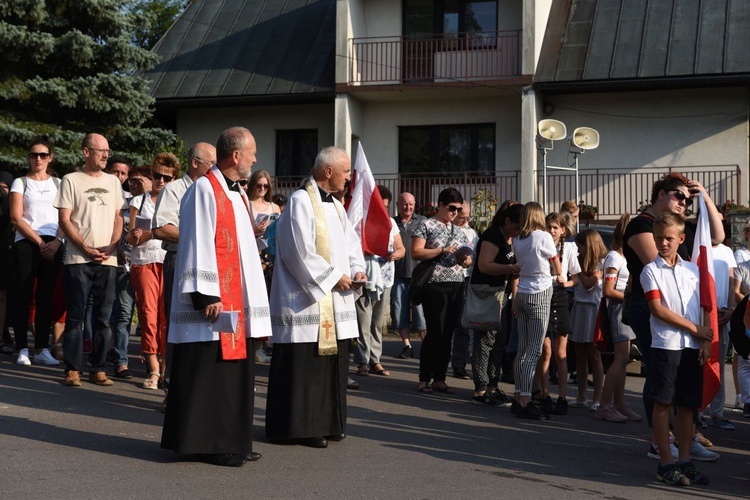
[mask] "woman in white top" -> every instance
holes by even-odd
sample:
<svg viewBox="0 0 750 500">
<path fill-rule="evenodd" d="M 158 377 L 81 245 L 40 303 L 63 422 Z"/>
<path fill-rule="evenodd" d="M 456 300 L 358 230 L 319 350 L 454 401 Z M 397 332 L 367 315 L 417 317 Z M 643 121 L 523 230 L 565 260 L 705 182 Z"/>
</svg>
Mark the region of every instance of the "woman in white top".
<svg viewBox="0 0 750 500">
<path fill-rule="evenodd" d="M 545 214 L 540 205 L 534 202 L 528 202 L 521 218 L 519 234 L 513 240 L 513 250 L 518 266 L 519 277 L 513 305 L 518 331 L 518 350 L 514 364 L 515 382 L 514 400 L 511 408 L 517 417 L 537 420 L 549 418 L 531 403 L 531 391 L 537 363 L 541 353 L 548 325 L 553 287 L 553 276 L 560 276 L 562 272 L 557 250 L 550 233 L 546 231 Z"/>
<path fill-rule="evenodd" d="M 148 390 L 156 390 L 165 371 L 166 343 L 166 321 L 163 303 L 163 263 L 166 252 L 162 248 L 161 241 L 153 239 L 151 225 L 157 197 L 166 184 L 176 178 L 180 171 L 180 163 L 172 153 L 158 153 L 154 159 L 150 171 L 139 167 L 130 172 L 129 179 L 137 178 L 146 179 L 152 178 L 151 190 L 130 200 L 130 229 L 126 238 L 128 243 L 132 244 L 130 277 L 135 297 L 141 331 L 141 355 L 146 358 L 148 374 L 141 387 Z"/>
<path fill-rule="evenodd" d="M 272 202 L 272 188 L 270 175 L 264 170 L 259 170 L 254 172 L 248 180 L 247 193 L 250 204 L 251 214 L 256 237 L 262 237 L 269 224 L 281 213 L 281 209 L 276 204 Z"/>
<path fill-rule="evenodd" d="M 612 249 L 605 258 L 604 265 L 604 273 L 603 295 L 608 301 L 607 307 L 614 350 L 614 358 L 610 367 L 607 371 L 603 388 L 601 404 L 595 415 L 597 419 L 615 422 L 621 422 L 626 420 L 639 421 L 643 418 L 634 411 L 625 403 L 624 396 L 626 377 L 626 367 L 630 360 L 630 342 L 635 339 L 635 334 L 629 326 L 622 323 L 622 311 L 624 294 L 630 274 L 622 252 L 624 232 L 630 219 L 629 213 L 624 213 L 613 230 Z M 611 403 L 614 394 L 614 404 Z"/>
<path fill-rule="evenodd" d="M 30 365 L 28 346 L 28 320 L 32 299 L 36 300 L 35 335 L 34 343 L 35 349 L 34 363 L 51 366 L 60 364 L 49 352 L 49 336 L 52 325 L 52 299 L 62 263 L 62 233 L 58 226 L 58 214 L 53 205 L 60 181 L 48 174 L 48 168 L 53 159 L 53 143 L 47 136 L 41 136 L 32 140 L 28 153 L 29 171 L 25 176 L 15 179 L 11 187 L 10 198 L 10 211 L 11 221 L 17 229 L 11 255 L 11 283 L 9 292 L 11 320 L 14 329 L 16 346 L 19 351 L 17 365 Z M 37 294 L 32 298 L 35 281 Z"/>
</svg>

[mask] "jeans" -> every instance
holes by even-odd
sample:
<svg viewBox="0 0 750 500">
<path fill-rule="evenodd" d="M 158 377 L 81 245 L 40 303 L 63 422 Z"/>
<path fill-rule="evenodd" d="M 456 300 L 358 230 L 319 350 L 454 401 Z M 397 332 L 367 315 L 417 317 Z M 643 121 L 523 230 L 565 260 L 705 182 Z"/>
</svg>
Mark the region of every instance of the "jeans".
<svg viewBox="0 0 750 500">
<path fill-rule="evenodd" d="M 644 296 L 642 295 L 634 295 L 630 297 L 627 314 L 629 325 L 636 335 L 636 342 L 641 353 L 646 373 L 642 397 L 648 423 L 649 427 L 652 427 L 653 409 L 654 405 L 650 391 L 650 380 L 649 371 L 651 356 L 651 347 L 650 310 Z"/>
<path fill-rule="evenodd" d="M 426 323 L 422 305 L 412 305 L 409 308 L 409 300 L 408 289 L 411 278 L 402 278 L 396 277 L 391 292 L 391 311 L 392 325 L 397 329 L 408 328 L 411 326 L 418 331 L 422 331 L 426 330 Z"/>
<path fill-rule="evenodd" d="M 93 263 L 64 265 L 64 286 L 67 310 L 63 346 L 63 355 L 66 373 L 73 370 L 81 373 L 83 365 L 83 327 L 85 319 L 87 301 L 91 295 L 93 301 L 92 318 L 94 349 L 90 358 L 91 364 L 90 373 L 105 372 L 106 353 L 112 339 L 112 334 L 109 323 L 114 302 L 115 293 L 116 267 Z"/>
<path fill-rule="evenodd" d="M 134 308 L 134 293 L 130 283 L 129 274 L 124 268 L 118 267 L 115 280 L 115 299 L 110 320 L 110 325 L 114 327 L 113 338 L 113 349 L 116 355 L 115 366 L 128 366 L 128 361 L 127 356 L 129 339 Z"/>
</svg>

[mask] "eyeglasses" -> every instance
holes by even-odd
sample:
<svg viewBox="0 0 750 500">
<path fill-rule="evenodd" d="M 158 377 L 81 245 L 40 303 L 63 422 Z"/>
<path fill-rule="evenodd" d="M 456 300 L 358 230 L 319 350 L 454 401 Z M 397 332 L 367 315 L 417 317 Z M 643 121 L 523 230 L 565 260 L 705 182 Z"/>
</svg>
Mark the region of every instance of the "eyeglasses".
<svg viewBox="0 0 750 500">
<path fill-rule="evenodd" d="M 153 179 L 158 181 L 162 179 L 166 182 L 170 182 L 175 177 L 173 176 L 167 175 L 156 172 L 154 172 L 153 174 L 152 172 L 153 178 Z"/>
<path fill-rule="evenodd" d="M 28 158 L 33 159 L 40 159 L 45 160 L 49 158 L 50 157 L 50 153 L 38 152 L 29 152 L 28 154 Z"/>
<path fill-rule="evenodd" d="M 112 152 L 112 150 L 108 149 L 99 149 L 90 147 L 86 147 L 87 150 L 98 152 L 103 154 L 107 156 L 111 154 Z"/>
<path fill-rule="evenodd" d="M 446 208 L 452 213 L 460 213 L 462 212 L 462 208 L 461 206 L 449 205 Z"/>
<path fill-rule="evenodd" d="M 684 202 L 687 207 L 691 206 L 693 202 L 693 200 L 690 196 L 686 196 L 681 190 L 677 189 L 672 189 L 674 190 L 669 190 L 668 192 L 673 194 L 673 195 L 678 202 Z"/>
<path fill-rule="evenodd" d="M 136 184 L 142 182 L 144 182 L 145 179 L 142 177 L 132 177 L 128 179 L 128 182 L 132 184 Z"/>
<path fill-rule="evenodd" d="M 246 179 L 239 179 L 238 182 L 240 185 L 244 187 L 245 186 L 248 184 L 248 180 Z"/>
<path fill-rule="evenodd" d="M 258 189 L 262 190 L 267 189 L 269 188 L 269 184 L 256 184 L 255 188 Z"/>
<path fill-rule="evenodd" d="M 210 165 L 212 165 L 216 162 L 212 160 L 206 160 L 199 158 L 195 157 L 197 158 L 194 158 L 196 161 Z"/>
</svg>

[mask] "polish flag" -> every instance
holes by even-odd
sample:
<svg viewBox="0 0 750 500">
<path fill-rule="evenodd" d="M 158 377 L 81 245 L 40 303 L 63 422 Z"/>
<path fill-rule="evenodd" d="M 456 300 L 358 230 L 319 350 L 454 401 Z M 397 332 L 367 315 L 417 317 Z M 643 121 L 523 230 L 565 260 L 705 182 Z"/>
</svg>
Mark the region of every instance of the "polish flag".
<svg viewBox="0 0 750 500">
<path fill-rule="evenodd" d="M 712 347 L 710 355 L 704 367 L 702 408 L 708 406 L 720 388 L 719 337 L 718 314 L 711 236 L 706 203 L 701 192 L 698 198 L 699 202 L 699 214 L 692 255 L 692 261 L 699 267 L 700 289 L 700 303 L 704 315 L 708 315 L 713 333 Z"/>
<path fill-rule="evenodd" d="M 347 202 L 347 212 L 348 218 L 361 240 L 363 252 L 383 257 L 388 257 L 388 245 L 391 228 L 391 220 L 376 184 L 364 153 L 361 143 L 359 142 L 350 186 L 351 197 Z"/>
</svg>

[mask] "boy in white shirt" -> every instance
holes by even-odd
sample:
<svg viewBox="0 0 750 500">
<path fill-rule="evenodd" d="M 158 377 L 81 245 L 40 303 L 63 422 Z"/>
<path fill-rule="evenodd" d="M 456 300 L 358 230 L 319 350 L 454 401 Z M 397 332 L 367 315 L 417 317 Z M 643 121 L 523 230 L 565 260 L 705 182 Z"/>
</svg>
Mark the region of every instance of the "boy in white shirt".
<svg viewBox="0 0 750 500">
<path fill-rule="evenodd" d="M 676 406 L 677 411 L 676 424 L 677 440 L 681 443 L 678 462 L 674 463 L 670 453 L 660 452 L 660 462 L 656 479 L 671 485 L 708 484 L 708 478 L 694 467 L 690 459 L 690 448 L 687 444 L 693 441 L 693 412 L 702 404 L 703 366 L 711 350 L 712 328 L 700 325 L 699 276 L 697 266 L 681 259 L 677 253 L 678 246 L 684 241 L 684 219 L 679 215 L 667 212 L 658 216 L 653 226 L 654 238 L 658 253 L 656 259 L 645 267 L 640 278 L 651 314 L 652 356 L 650 369 L 651 391 L 654 402 L 653 419 L 653 438 L 658 450 L 669 450 L 669 422 L 671 407 Z"/>
</svg>

